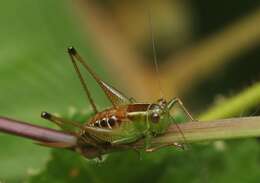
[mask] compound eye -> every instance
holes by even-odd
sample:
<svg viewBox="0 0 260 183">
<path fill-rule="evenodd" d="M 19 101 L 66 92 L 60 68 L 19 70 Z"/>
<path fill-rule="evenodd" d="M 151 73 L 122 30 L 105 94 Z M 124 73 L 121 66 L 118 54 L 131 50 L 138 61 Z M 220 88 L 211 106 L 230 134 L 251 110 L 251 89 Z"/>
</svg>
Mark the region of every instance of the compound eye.
<svg viewBox="0 0 260 183">
<path fill-rule="evenodd" d="M 151 116 L 151 121 L 154 123 L 158 123 L 160 119 L 160 115 L 157 113 L 152 113 Z"/>
</svg>

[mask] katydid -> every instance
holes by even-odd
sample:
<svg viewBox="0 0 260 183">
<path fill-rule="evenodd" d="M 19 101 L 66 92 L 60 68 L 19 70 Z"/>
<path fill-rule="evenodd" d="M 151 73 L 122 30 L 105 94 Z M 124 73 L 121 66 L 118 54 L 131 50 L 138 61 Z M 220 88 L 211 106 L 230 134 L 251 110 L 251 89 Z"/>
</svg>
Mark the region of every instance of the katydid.
<svg viewBox="0 0 260 183">
<path fill-rule="evenodd" d="M 145 145 L 144 149 L 148 152 L 156 150 L 157 147 L 151 147 L 151 137 L 165 133 L 169 126 L 173 121 L 172 117 L 170 113 L 171 110 L 177 103 L 192 121 L 192 117 L 177 97 L 167 102 L 165 99 L 160 99 L 154 103 L 138 103 L 133 99 L 128 97 L 118 90 L 99 78 L 95 72 L 91 69 L 73 47 L 68 48 L 68 52 L 74 67 L 90 103 L 95 114 L 83 124 L 78 123 L 73 121 L 69 121 L 45 112 L 42 113 L 42 117 L 59 125 L 65 124 L 69 124 L 77 128 L 78 128 L 77 135 L 78 139 L 77 144 L 80 149 L 86 145 L 90 145 L 102 150 L 102 145 L 111 145 L 116 147 L 125 146 L 142 138 L 145 138 Z M 78 64 L 81 64 L 90 74 L 98 84 L 112 104 L 112 107 L 106 109 L 101 111 L 98 110 L 96 105 L 82 76 Z M 43 145 L 54 147 L 57 145 L 53 144 L 43 143 Z M 69 144 L 60 144 L 56 146 L 68 147 L 71 145 Z M 182 148 L 182 145 L 174 142 L 171 144 Z"/>
</svg>

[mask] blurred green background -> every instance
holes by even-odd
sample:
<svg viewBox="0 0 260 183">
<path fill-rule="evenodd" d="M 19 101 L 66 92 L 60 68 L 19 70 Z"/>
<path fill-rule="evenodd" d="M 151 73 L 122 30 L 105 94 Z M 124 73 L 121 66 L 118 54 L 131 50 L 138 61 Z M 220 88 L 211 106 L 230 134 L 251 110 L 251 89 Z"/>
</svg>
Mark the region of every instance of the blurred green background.
<svg viewBox="0 0 260 183">
<path fill-rule="evenodd" d="M 40 112 L 45 110 L 65 114 L 84 109 L 89 110 L 84 94 L 66 52 L 68 46 L 74 45 L 95 71 L 103 78 L 131 96 L 144 101 L 158 97 L 158 90 L 154 89 L 154 70 L 147 14 L 150 6 L 157 47 L 163 89 L 167 95 L 172 97 L 177 95 L 183 99 L 185 104 L 196 117 L 216 102 L 220 102 L 259 81 L 260 73 L 260 29 L 260 5 L 259 1 L 177 1 L 122 1 L 59 1 L 9 0 L 1 3 L 0 10 L 0 48 L 0 116 L 6 116 L 44 126 L 55 127 L 40 118 Z M 251 139 L 193 145 L 189 151 L 185 152 L 167 148 L 151 154 L 142 154 L 141 159 L 133 152 L 123 152 L 110 155 L 101 163 L 86 160 L 73 153 L 60 150 L 52 150 L 34 145 L 31 141 L 0 133 L 0 182 L 142 182 L 146 181 L 155 182 L 259 182 L 260 174 L 260 147 L 258 139 Z M 99 106 L 109 106 L 101 91 L 91 79 L 85 77 Z M 259 115 L 259 106 L 248 109 L 242 109 L 239 115 Z M 199 63 L 206 67 L 200 69 Z M 193 68 L 194 72 L 190 72 L 189 68 Z"/>
</svg>

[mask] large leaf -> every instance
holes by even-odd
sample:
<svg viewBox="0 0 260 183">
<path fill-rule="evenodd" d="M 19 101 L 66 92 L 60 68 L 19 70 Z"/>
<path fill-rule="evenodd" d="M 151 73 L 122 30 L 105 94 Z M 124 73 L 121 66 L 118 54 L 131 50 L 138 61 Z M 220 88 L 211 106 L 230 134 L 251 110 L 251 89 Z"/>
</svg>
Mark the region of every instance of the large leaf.
<svg viewBox="0 0 260 183">
<path fill-rule="evenodd" d="M 71 106 L 76 106 L 80 108 L 87 106 L 84 94 L 78 81 L 68 57 L 66 51 L 67 46 L 73 45 L 83 52 L 82 55 L 87 55 L 88 61 L 95 61 L 87 45 L 83 46 L 77 27 L 73 20 L 77 20 L 71 14 L 72 7 L 64 1 L 54 1 L 50 0 L 42 1 L 26 0 L 24 1 L 14 0 L 2 2 L 0 8 L 0 20 L 1 24 L 0 33 L 1 46 L 0 53 L 0 115 L 27 121 L 46 126 L 46 122 L 40 119 L 39 115 L 41 111 L 59 112 L 66 111 Z M 20 181 L 28 173 L 37 171 L 41 169 L 48 158 L 48 152 L 47 148 L 41 148 L 23 139 L 2 134 L 0 134 L 0 180 L 9 181 Z M 90 88 L 93 88 L 93 82 L 89 81 Z M 96 66 L 94 70 L 99 70 Z"/>
<path fill-rule="evenodd" d="M 32 177 L 29 181 L 31 183 L 40 183 L 51 182 L 55 183 L 88 182 L 141 182 L 176 182 L 174 183 L 191 182 L 197 183 L 204 182 L 229 182 L 233 183 L 238 182 L 258 182 L 259 158 L 260 149 L 256 141 L 248 140 L 247 141 L 235 142 L 226 144 L 226 149 L 217 148 L 213 146 L 209 146 L 193 147 L 190 151 L 184 152 L 177 152 L 169 148 L 150 154 L 143 154 L 140 160 L 135 152 L 124 152 L 112 154 L 102 163 L 87 160 L 74 153 L 61 150 L 56 150 L 52 152 L 52 157 L 45 170 L 36 176 Z"/>
</svg>

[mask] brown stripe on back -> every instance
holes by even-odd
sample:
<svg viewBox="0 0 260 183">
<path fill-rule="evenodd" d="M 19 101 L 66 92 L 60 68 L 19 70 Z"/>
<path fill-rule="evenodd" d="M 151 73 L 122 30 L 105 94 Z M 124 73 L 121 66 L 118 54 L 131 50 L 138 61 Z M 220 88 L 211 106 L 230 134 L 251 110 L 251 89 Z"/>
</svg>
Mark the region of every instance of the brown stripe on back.
<svg viewBox="0 0 260 183">
<path fill-rule="evenodd" d="M 127 106 L 120 106 L 116 108 L 110 108 L 101 112 L 97 113 L 86 125 L 92 127 L 108 129 L 108 122 L 112 129 L 115 128 L 119 127 L 124 120 L 125 122 L 125 120 L 127 116 Z M 109 121 L 109 122 L 107 121 L 108 119 Z"/>
<path fill-rule="evenodd" d="M 148 108 L 150 104 L 130 104 L 129 106 L 128 104 L 127 111 L 128 112 L 134 112 L 143 111 L 147 111 Z"/>
</svg>

